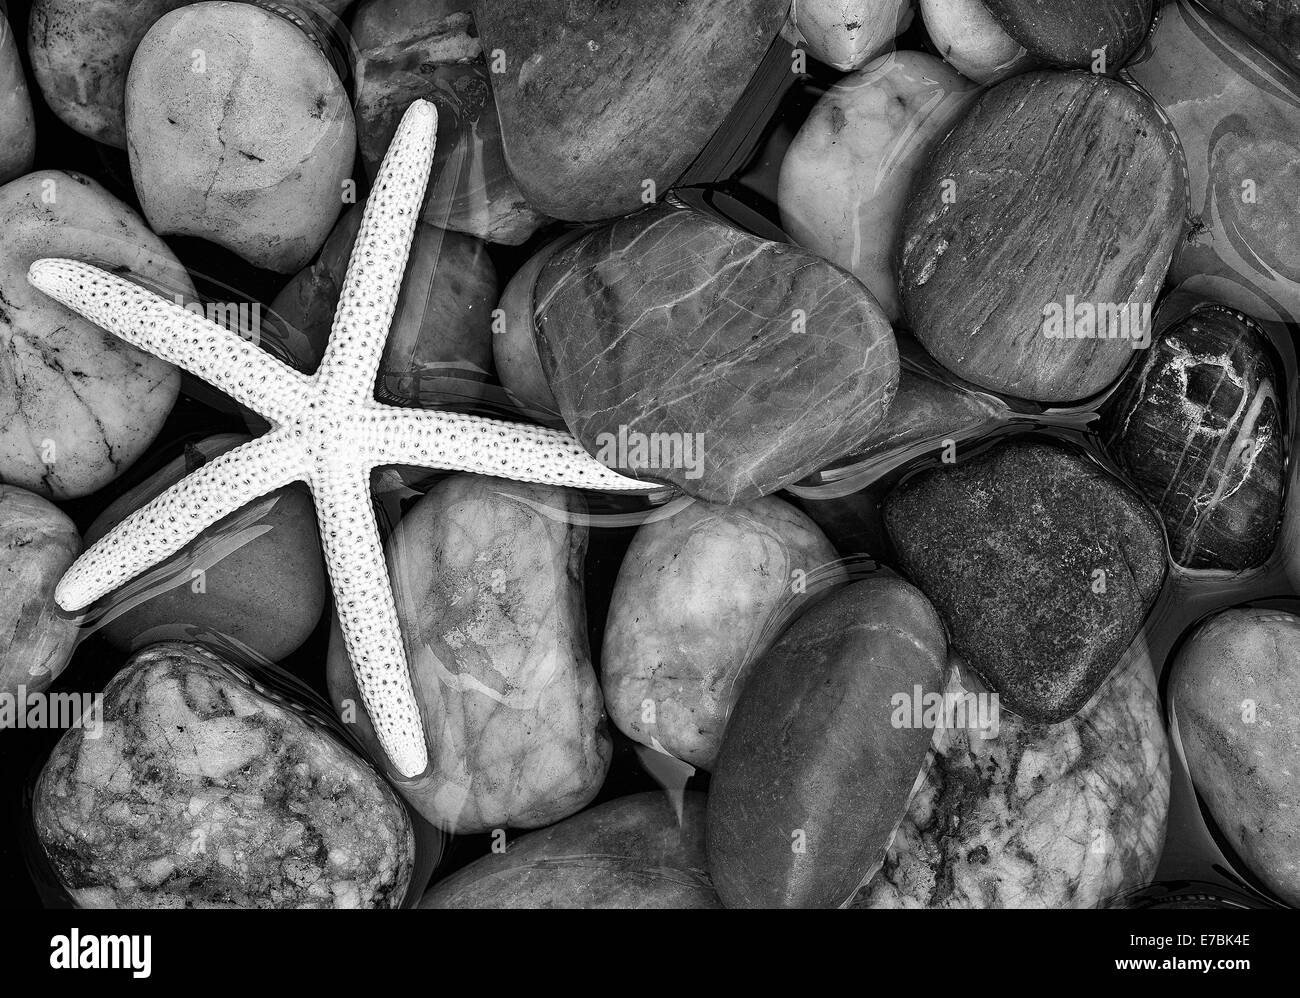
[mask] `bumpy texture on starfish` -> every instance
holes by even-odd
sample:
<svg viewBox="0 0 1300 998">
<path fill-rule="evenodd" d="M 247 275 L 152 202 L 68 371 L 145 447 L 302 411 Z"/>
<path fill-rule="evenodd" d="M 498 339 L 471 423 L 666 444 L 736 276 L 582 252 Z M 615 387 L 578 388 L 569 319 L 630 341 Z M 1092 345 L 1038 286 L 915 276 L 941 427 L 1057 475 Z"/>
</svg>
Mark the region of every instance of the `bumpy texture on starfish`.
<svg viewBox="0 0 1300 998">
<path fill-rule="evenodd" d="M 56 600 L 66 610 L 79 610 L 184 547 L 201 531 L 258 497 L 294 481 L 306 481 L 313 495 L 338 617 L 362 698 L 385 751 L 401 775 L 414 778 L 427 768 L 427 752 L 370 493 L 369 473 L 376 465 L 399 464 L 472 472 L 530 482 L 617 491 L 646 491 L 653 486 L 622 476 L 597 462 L 566 432 L 439 411 L 398 409 L 375 402 L 374 387 L 433 159 L 438 116 L 432 103 L 417 100 L 406 112 L 382 165 L 367 204 L 340 297 L 328 347 L 315 375 L 305 376 L 221 326 L 105 271 L 71 260 L 42 259 L 31 266 L 28 279 L 37 288 L 125 340 L 195 374 L 272 422 L 271 432 L 208 463 L 127 518 L 72 565 L 56 589 Z"/>
</svg>

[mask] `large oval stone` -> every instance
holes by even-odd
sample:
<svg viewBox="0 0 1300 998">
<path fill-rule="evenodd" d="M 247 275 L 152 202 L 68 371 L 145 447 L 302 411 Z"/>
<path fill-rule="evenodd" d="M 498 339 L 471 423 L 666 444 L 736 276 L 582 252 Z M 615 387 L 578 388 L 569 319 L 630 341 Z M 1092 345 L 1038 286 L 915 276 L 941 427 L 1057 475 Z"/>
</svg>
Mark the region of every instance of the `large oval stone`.
<svg viewBox="0 0 1300 998">
<path fill-rule="evenodd" d="M 1125 71 L 1155 99 L 1177 132 L 1184 149 L 1192 200 L 1189 209 L 1195 223 L 1174 257 L 1169 280 L 1266 321 L 1300 322 L 1300 146 L 1300 71 L 1277 62 L 1235 29 L 1192 3 L 1169 3 L 1162 9 L 1157 31 Z"/>
<path fill-rule="evenodd" d="M 354 117 L 347 91 L 318 45 L 286 18 L 248 3 L 207 2 L 190 4 L 162 15 L 139 41 L 126 83 L 126 132 L 131 175 L 144 213 L 156 233 L 204 238 L 234 252 L 254 266 L 291 274 L 307 264 L 323 243 L 337 217 L 352 168 L 356 138 Z"/>
<path fill-rule="evenodd" d="M 817 525 L 789 504 L 772 496 L 746 503 L 723 507 L 697 502 L 671 516 L 639 527 L 621 565 L 607 616 L 601 660 L 602 684 L 611 719 L 628 737 L 704 769 L 712 769 L 728 717 L 754 663 L 780 634 L 779 620 L 800 611 L 809 598 L 846 579 L 835 552 Z"/>
<path fill-rule="evenodd" d="M 159 641 L 229 638 L 271 661 L 279 661 L 298 648 L 314 631 L 325 604 L 325 572 L 312 498 L 303 486 L 288 486 L 266 495 L 218 522 L 203 533 L 203 540 L 219 547 L 190 544 L 165 563 L 175 585 L 153 589 L 147 599 L 116 597 L 109 606 L 103 632 L 111 643 L 130 652 Z M 199 440 L 153 475 L 108 506 L 86 531 L 86 545 L 94 544 L 121 521 L 205 463 L 249 441 L 240 434 L 222 434 Z"/>
<path fill-rule="evenodd" d="M 667 192 L 704 147 L 738 99 L 777 34 L 789 5 L 785 0 L 708 0 L 687 4 L 672 0 L 643 0 L 634 4 L 580 0 L 559 6 L 546 0 L 519 0 L 506 6 L 494 0 L 480 0 L 473 8 L 485 53 L 502 53 L 504 71 L 491 76 L 509 167 L 530 206 L 557 218 L 578 221 L 607 219 L 643 208 L 647 191 L 652 199 Z"/>
<path fill-rule="evenodd" d="M 927 774 L 876 875 L 854 896 L 852 907 L 961 908 L 1088 908 L 1100 906 L 1115 894 L 1147 883 L 1154 875 L 1164 841 L 1170 790 L 1169 752 L 1151 663 L 1144 650 L 1107 680 L 1077 716 L 1057 725 L 1036 724 L 991 708 L 997 728 L 970 724 L 987 694 L 978 679 L 954 669 L 947 692 L 959 724 L 943 731 L 929 757 Z"/>
<path fill-rule="evenodd" d="M 927 728 L 894 726 L 894 695 L 941 690 L 947 650 L 941 621 L 920 592 L 898 578 L 876 577 L 849 585 L 823 600 L 798 619 L 753 669 L 729 721 L 710 785 L 707 824 L 709 869 L 720 897 L 728 907 L 833 907 L 845 902 L 881 857 L 915 788 L 932 734 Z"/>
<path fill-rule="evenodd" d="M 1300 786 L 1296 779 L 1300 760 L 1300 617 L 1276 609 L 1233 609 L 1216 614 L 1193 632 L 1180 650 L 1172 669 L 1169 691 L 1171 713 L 1196 790 L 1240 859 L 1282 902 L 1300 907 Z"/>
<path fill-rule="evenodd" d="M 675 484 L 690 495 L 726 504 L 771 493 L 849 452 L 879 425 L 896 390 L 899 357 L 890 325 L 871 295 L 850 275 L 800 249 L 748 235 L 693 210 L 657 208 L 601 228 L 556 251 L 544 267 L 535 289 L 538 350 L 561 414 L 582 445 L 606 465 Z"/>
<path fill-rule="evenodd" d="M 942 141 L 914 183 L 902 220 L 899 253 L 900 295 L 910 327 L 928 351 L 951 371 L 981 387 L 1040 402 L 1070 402 L 1096 394 L 1116 380 L 1138 346 L 1150 341 L 1150 314 L 1184 225 L 1186 197 L 1177 141 L 1151 100 L 1122 83 L 1091 73 L 1035 72 L 1009 79 L 986 92 Z"/>
<path fill-rule="evenodd" d="M 678 807 L 666 793 L 650 792 L 619 798 L 592 808 L 544 830 L 533 832 L 508 843 L 504 853 L 491 853 L 431 887 L 419 905 L 427 909 L 459 908 L 710 909 L 722 907 L 708 876 L 704 841 L 705 797 L 699 792 L 685 792 Z"/>
<path fill-rule="evenodd" d="M 56 876 L 79 906 L 98 908 L 268 908 L 397 907 L 402 903 L 413 870 L 415 845 L 412 826 L 404 807 L 381 778 L 320 723 L 309 723 L 296 711 L 240 680 L 220 658 L 196 645 L 166 642 L 136 653 L 103 692 L 102 730 L 74 728 L 62 737 L 42 771 L 34 792 L 33 815 L 38 840 Z"/>
<path fill-rule="evenodd" d="M 191 0 L 33 0 L 28 28 L 28 45 L 34 77 L 49 108 L 69 127 L 95 141 L 122 149 L 126 148 L 125 101 L 126 80 L 134 54 L 145 33 L 163 14 L 188 4 Z M 339 15 L 353 0 L 311 0 L 311 4 L 293 4 L 300 16 L 305 7 L 324 7 Z"/>
<path fill-rule="evenodd" d="M 599 686 L 589 655 L 581 572 L 587 541 L 581 496 L 572 490 L 523 484 L 475 475 L 455 475 L 440 482 L 405 514 L 388 542 L 389 567 L 414 690 L 425 724 L 430 764 L 426 774 L 396 783 L 400 792 L 432 823 L 458 834 L 549 825 L 580 810 L 597 795 L 613 753 Z M 334 627 L 327 666 L 331 693 L 345 720 L 355 720 L 359 734 L 378 760 L 385 758 L 359 696 L 338 626 Z"/>
<path fill-rule="evenodd" d="M 1281 512 L 1286 473 L 1286 436 L 1281 422 L 1286 403 L 1273 356 L 1261 331 L 1241 314 L 1215 305 L 1198 309 L 1165 329 L 1109 402 L 1105 421 L 1110 450 L 1126 468 L 1129 478 L 1158 510 L 1165 524 L 1174 561 L 1188 568 L 1240 570 L 1261 565 L 1271 554 Z"/>
<path fill-rule="evenodd" d="M 132 210 L 84 175 L 40 170 L 0 188 L 0 479 L 57 500 L 79 497 L 106 485 L 130 466 L 152 442 L 172 408 L 180 383 L 176 368 L 128 344 L 33 288 L 27 281 L 28 268 L 37 258 L 56 257 L 87 259 L 163 294 L 194 301 L 194 287 L 173 253 Z"/>
<path fill-rule="evenodd" d="M 897 289 L 894 254 L 902 213 L 913 179 L 936 143 L 976 96 L 973 84 L 932 56 L 917 52 L 890 53 L 836 83 L 818 101 L 791 144 L 782 163 L 778 196 L 783 227 L 797 243 L 852 273 L 866 285 L 893 322 L 902 314 Z"/>
<path fill-rule="evenodd" d="M 33 693 L 44 689 L 63 671 L 71 656 L 79 633 L 76 621 L 60 612 L 54 600 L 54 590 L 62 575 L 82 551 L 82 539 L 71 520 L 53 504 L 26 490 L 0 484 L 0 695 L 16 695 L 20 686 Z"/>
<path fill-rule="evenodd" d="M 933 602 L 946 623 L 954 650 L 987 681 L 1006 707 L 1032 721 L 1053 723 L 1072 717 L 1094 693 L 1133 640 L 1159 590 L 1165 571 L 1165 540 L 1158 520 L 1138 496 L 1087 458 L 1057 445 L 1034 441 L 1014 441 L 948 467 L 927 471 L 908 479 L 885 499 L 885 522 L 903 568 Z"/>
</svg>

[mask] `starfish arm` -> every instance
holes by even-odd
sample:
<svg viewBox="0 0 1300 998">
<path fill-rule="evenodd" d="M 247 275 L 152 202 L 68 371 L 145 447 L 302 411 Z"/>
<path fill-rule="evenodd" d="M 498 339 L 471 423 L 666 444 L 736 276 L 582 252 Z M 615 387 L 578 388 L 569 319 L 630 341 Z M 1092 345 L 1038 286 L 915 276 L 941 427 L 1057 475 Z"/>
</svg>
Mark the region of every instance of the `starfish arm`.
<svg viewBox="0 0 1300 998">
<path fill-rule="evenodd" d="M 368 468 L 359 464 L 310 479 L 318 511 L 322 544 L 331 581 L 338 620 L 361 698 L 385 753 L 403 777 L 416 777 L 427 768 L 428 758 L 422 720 L 412 686 L 392 589 L 370 493 Z"/>
<path fill-rule="evenodd" d="M 411 410 L 377 407 L 368 414 L 369 456 L 375 464 L 402 464 L 469 472 L 526 482 L 619 492 L 652 492 L 665 486 L 629 478 L 606 467 L 589 454 L 569 432 L 436 410 Z"/>
<path fill-rule="evenodd" d="M 125 519 L 88 550 L 66 572 L 56 588 L 55 599 L 64 610 L 79 610 L 180 550 L 205 529 L 258 497 L 305 476 L 297 449 L 288 436 L 274 432 L 243 445 L 208 462 Z"/>
<path fill-rule="evenodd" d="M 278 423 L 287 422 L 296 409 L 310 380 L 232 331 L 172 301 L 168 301 L 134 283 L 87 264 L 69 259 L 38 259 L 29 269 L 28 280 L 33 286 L 118 337 L 207 381 L 241 404 Z"/>
<path fill-rule="evenodd" d="M 395 310 L 433 159 L 438 119 L 434 104 L 418 99 L 407 109 L 386 154 L 367 202 L 339 299 L 331 335 L 317 375 L 329 393 L 358 402 L 373 400 L 374 386 Z"/>
</svg>

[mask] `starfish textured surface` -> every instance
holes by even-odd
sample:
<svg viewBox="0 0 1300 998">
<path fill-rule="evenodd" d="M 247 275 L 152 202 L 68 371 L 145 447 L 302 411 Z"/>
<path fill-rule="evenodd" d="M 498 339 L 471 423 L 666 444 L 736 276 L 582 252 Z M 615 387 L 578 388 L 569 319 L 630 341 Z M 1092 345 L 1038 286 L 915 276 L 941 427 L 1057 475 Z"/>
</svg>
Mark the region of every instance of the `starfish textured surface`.
<svg viewBox="0 0 1300 998">
<path fill-rule="evenodd" d="M 615 491 L 648 491 L 656 486 L 622 476 L 597 462 L 568 432 L 441 411 L 401 409 L 377 403 L 374 388 L 431 167 L 437 128 L 437 110 L 427 101 L 415 101 L 406 112 L 382 164 L 367 204 L 341 293 L 327 349 L 315 375 L 301 374 L 232 332 L 133 283 L 86 264 L 62 259 L 39 259 L 30 268 L 29 281 L 45 293 L 123 339 L 193 373 L 272 422 L 272 431 L 206 464 L 124 520 L 69 568 L 56 588 L 56 601 L 66 610 L 80 610 L 186 546 L 201 531 L 260 496 L 295 481 L 306 481 L 312 493 L 341 629 L 365 706 L 386 753 L 403 777 L 416 777 L 428 767 L 427 751 L 370 492 L 370 469 L 383 464 L 401 464 L 477 473 L 529 482 Z"/>
</svg>

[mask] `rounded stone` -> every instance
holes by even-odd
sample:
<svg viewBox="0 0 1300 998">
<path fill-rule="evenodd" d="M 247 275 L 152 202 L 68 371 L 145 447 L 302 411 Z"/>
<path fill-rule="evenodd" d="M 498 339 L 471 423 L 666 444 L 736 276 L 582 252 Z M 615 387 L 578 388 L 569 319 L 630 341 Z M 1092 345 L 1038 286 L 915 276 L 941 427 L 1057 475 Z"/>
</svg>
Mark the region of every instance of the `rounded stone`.
<svg viewBox="0 0 1300 998">
<path fill-rule="evenodd" d="M 21 685 L 29 692 L 41 692 L 64 670 L 76 644 L 79 630 L 76 620 L 61 613 L 53 597 L 59 579 L 82 551 L 82 540 L 72 521 L 53 504 L 28 491 L 0 483 L 0 694 L 15 694 Z"/>
<path fill-rule="evenodd" d="M 151 443 L 173 407 L 180 381 L 176 368 L 128 344 L 35 289 L 27 281 L 28 267 L 39 258 L 63 257 L 93 261 L 168 298 L 194 299 L 195 293 L 188 276 L 168 247 L 126 206 L 93 181 L 79 174 L 39 170 L 0 188 L 0 408 L 0 479 L 57 500 L 80 497 L 103 487 L 127 469 Z"/>
<path fill-rule="evenodd" d="M 1152 102 L 1134 88 L 1092 73 L 1036 72 L 1015 77 L 987 90 L 940 143 L 916 179 L 902 217 L 898 264 L 901 298 L 909 326 L 931 355 L 953 373 L 983 388 L 1041 402 L 1064 403 L 1095 396 L 1118 378 L 1138 346 L 1150 341 L 1149 318 L 1186 220 L 1186 192 L 1177 140 Z"/>
</svg>

